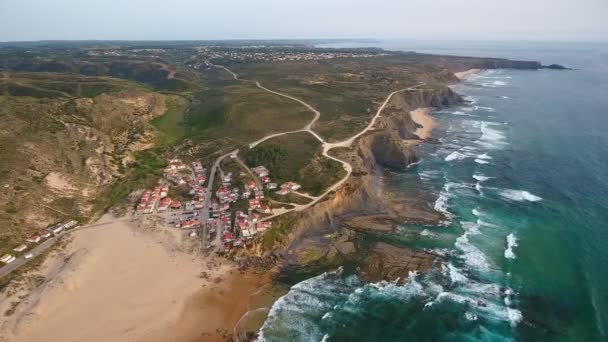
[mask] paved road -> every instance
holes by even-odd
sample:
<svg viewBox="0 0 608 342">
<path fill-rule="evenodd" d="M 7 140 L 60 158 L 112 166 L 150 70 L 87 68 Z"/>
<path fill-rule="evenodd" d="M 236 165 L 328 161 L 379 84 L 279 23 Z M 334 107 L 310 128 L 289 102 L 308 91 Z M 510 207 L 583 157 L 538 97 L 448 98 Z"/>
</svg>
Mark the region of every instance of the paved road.
<svg viewBox="0 0 608 342">
<path fill-rule="evenodd" d="M 24 255 L 17 258 L 12 263 L 7 264 L 0 268 L 0 278 L 6 275 L 34 258 L 27 259 L 23 256 L 30 253 L 34 257 L 38 256 L 52 246 L 64 236 L 80 230 L 109 225 L 116 222 L 123 221 L 127 221 L 133 218 L 129 216 L 124 218 L 119 218 L 99 223 L 95 223 L 87 225 L 80 226 L 76 228 L 65 231 L 65 230 L 58 234 L 47 239 L 28 251 L 24 252 Z"/>
<path fill-rule="evenodd" d="M 207 194 L 205 198 L 204 204 L 201 216 L 201 221 L 206 223 L 210 217 L 210 204 L 211 200 L 214 181 L 215 176 L 222 160 L 231 155 L 237 156 L 238 152 L 238 149 L 221 156 L 217 158 L 212 167 L 210 173 L 206 190 Z M 215 240 L 210 244 L 217 246 L 222 250 L 224 245 L 221 242 L 221 236 L 223 232 L 217 227 Z M 203 249 L 207 243 L 206 238 L 207 240 L 208 231 L 205 229 L 202 234 Z"/>
</svg>

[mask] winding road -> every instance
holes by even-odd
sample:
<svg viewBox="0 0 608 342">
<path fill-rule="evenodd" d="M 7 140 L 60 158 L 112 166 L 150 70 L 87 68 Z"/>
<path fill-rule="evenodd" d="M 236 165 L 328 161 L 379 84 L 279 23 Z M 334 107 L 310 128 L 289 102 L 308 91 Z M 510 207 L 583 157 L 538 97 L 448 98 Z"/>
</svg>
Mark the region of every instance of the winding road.
<svg viewBox="0 0 608 342">
<path fill-rule="evenodd" d="M 292 203 L 293 209 L 276 209 L 274 214 L 259 221 L 267 221 L 292 211 L 303 211 L 314 205 L 331 192 L 336 190 L 346 182 L 352 173 L 352 165 L 328 154 L 331 149 L 341 147 L 350 147 L 355 140 L 371 130 L 387 105 L 395 94 L 407 91 L 419 91 L 424 89 L 416 89 L 425 83 L 394 91 L 388 95 L 368 125 L 362 130 L 350 138 L 343 141 L 332 143 L 327 142 L 311 129 L 320 117 L 320 112 L 309 104 L 298 98 L 266 88 L 256 81 L 240 79 L 237 74 L 223 66 L 215 65 L 215 67 L 222 68 L 233 76 L 235 80 L 254 83 L 257 87 L 267 92 L 298 102 L 314 113 L 313 119 L 305 126 L 298 130 L 269 134 L 249 144 L 250 148 L 275 137 L 302 132 L 306 132 L 314 136 L 322 145 L 322 155 L 341 164 L 346 172 L 344 177 L 335 183 L 319 196 L 314 196 L 307 194 L 297 193 L 312 200 L 305 205 Z M 218 157 L 212 166 L 207 186 L 207 191 L 201 216 L 202 222 L 207 222 L 210 217 L 209 210 L 215 176 L 222 160 L 231 155 L 238 159 L 238 149 Z M 29 252 L 35 256 L 47 249 L 62 237 L 75 231 L 109 224 L 123 219 L 85 225 L 53 237 L 38 245 Z M 29 261 L 21 255 L 14 261 L 0 268 L 0 277 L 9 273 Z M 222 233 L 219 228 L 212 244 L 222 249 L 221 237 Z M 208 244 L 206 230 L 202 235 L 203 248 Z"/>
<path fill-rule="evenodd" d="M 332 143 L 327 142 L 320 136 L 312 130 L 312 126 L 317 122 L 320 116 L 320 112 L 309 104 L 298 98 L 266 88 L 257 81 L 248 80 L 239 78 L 237 74 L 224 66 L 214 65 L 215 67 L 223 69 L 232 75 L 235 80 L 239 80 L 245 82 L 252 82 L 259 88 L 270 93 L 290 99 L 301 104 L 314 113 L 314 118 L 304 128 L 297 130 L 271 134 L 263 137 L 249 144 L 249 147 L 252 148 L 261 143 L 270 139 L 283 135 L 304 132 L 308 132 L 321 142 L 323 150 L 322 155 L 341 164 L 346 172 L 345 176 L 326 190 L 325 192 L 318 196 L 314 196 L 307 194 L 299 194 L 311 199 L 309 203 L 302 205 L 292 203 L 293 209 L 284 209 L 259 221 L 267 221 L 289 212 L 294 211 L 302 211 L 314 205 L 324 197 L 330 193 L 336 190 L 346 182 L 352 173 L 352 166 L 348 163 L 333 156 L 329 155 L 329 151 L 334 148 L 341 147 L 350 147 L 355 140 L 360 137 L 373 128 L 377 120 L 394 95 L 402 92 L 411 91 L 422 91 L 417 88 L 425 84 L 422 82 L 410 87 L 391 92 L 386 98 L 368 125 L 362 130 L 350 138 L 340 142 Z"/>
</svg>

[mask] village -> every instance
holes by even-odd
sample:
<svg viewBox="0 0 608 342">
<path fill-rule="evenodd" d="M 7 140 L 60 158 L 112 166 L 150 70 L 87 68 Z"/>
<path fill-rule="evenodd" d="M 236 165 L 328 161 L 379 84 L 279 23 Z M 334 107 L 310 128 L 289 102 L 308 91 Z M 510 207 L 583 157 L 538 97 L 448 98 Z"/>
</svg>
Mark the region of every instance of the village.
<svg viewBox="0 0 608 342">
<path fill-rule="evenodd" d="M 240 185 L 236 185 L 234 172 L 225 172 L 220 168 L 218 174 L 219 180 L 210 185 L 207 175 L 207 170 L 199 160 L 187 164 L 176 158 L 169 161 L 157 186 L 151 189 L 145 189 L 139 194 L 129 215 L 135 217 L 152 214 L 160 216 L 170 229 L 179 229 L 192 238 L 200 237 L 204 247 L 217 247 L 218 252 L 229 252 L 234 248 L 251 246 L 255 238 L 271 227 L 272 223 L 269 219 L 278 215 L 266 196 L 272 191 L 279 195 L 286 195 L 301 188 L 299 184 L 289 181 L 279 185 L 271 181 L 268 169 L 262 165 L 250 169 L 255 177 Z M 38 233 L 26 239 L 24 243 L 14 248 L 14 254 L 6 254 L 0 257 L 0 263 L 8 264 L 23 256 L 26 260 L 36 256 L 27 252 L 35 246 L 53 237 L 59 237 L 64 233 L 79 226 L 77 220 L 71 220 L 40 229 Z"/>
<path fill-rule="evenodd" d="M 39 230 L 37 234 L 33 235 L 28 238 L 20 245 L 13 248 L 14 254 L 5 254 L 0 258 L 0 262 L 4 264 L 8 264 L 16 260 L 19 256 L 23 255 L 24 259 L 30 259 L 34 257 L 34 254 L 29 252 L 33 247 L 53 237 L 59 236 L 67 231 L 78 227 L 79 223 L 75 220 L 71 220 L 69 221 L 55 224 Z"/>
<path fill-rule="evenodd" d="M 219 252 L 230 252 L 233 248 L 251 246 L 254 239 L 271 227 L 272 222 L 268 219 L 277 214 L 266 197 L 272 190 L 278 195 L 284 195 L 302 188 L 299 184 L 289 181 L 279 185 L 271 181 L 268 169 L 262 165 L 250 169 L 255 178 L 241 183 L 234 180 L 240 176 L 231 171 L 225 173 L 220 167 L 215 184 L 211 184 L 207 176 L 207 170 L 199 160 L 187 164 L 176 158 L 168 161 L 163 177 L 155 188 L 143 191 L 132 214 L 137 215 L 155 214 L 162 216 L 169 227 L 183 230 L 192 238 L 199 236 L 206 247 L 217 247 Z"/>
</svg>

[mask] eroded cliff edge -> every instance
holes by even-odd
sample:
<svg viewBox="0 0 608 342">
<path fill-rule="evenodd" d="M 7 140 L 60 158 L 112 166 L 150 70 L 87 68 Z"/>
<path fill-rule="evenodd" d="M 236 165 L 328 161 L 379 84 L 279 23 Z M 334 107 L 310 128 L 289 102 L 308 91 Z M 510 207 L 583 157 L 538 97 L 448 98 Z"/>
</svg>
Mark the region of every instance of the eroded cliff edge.
<svg viewBox="0 0 608 342">
<path fill-rule="evenodd" d="M 464 100 L 448 86 L 396 94 L 377 121 L 374 129 L 358 139 L 352 147 L 330 150 L 332 155 L 351 164 L 354 172 L 344 186 L 329 195 L 321 202 L 303 212 L 294 213 L 279 220 L 278 229 L 284 231 L 285 235 L 276 239 L 272 249 L 259 248 L 259 253 L 275 260 L 281 260 L 285 268 L 324 264 L 355 263 L 359 269 L 361 278 L 367 281 L 390 279 L 396 274 L 407 275 L 408 271 L 418 270 L 423 271 L 431 267 L 438 257 L 434 255 L 380 242 L 369 244 L 358 243 L 360 237 L 378 234 L 389 234 L 405 222 L 425 224 L 437 224 L 445 218 L 432 208 L 433 198 L 427 194 L 421 193 L 414 197 L 401 197 L 396 194 L 387 195 L 383 180 L 386 169 L 405 170 L 409 165 L 418 161 L 416 146 L 410 142 L 419 138 L 414 133 L 419 126 L 409 114 L 413 109 L 430 107 L 437 108 L 463 104 Z"/>
</svg>

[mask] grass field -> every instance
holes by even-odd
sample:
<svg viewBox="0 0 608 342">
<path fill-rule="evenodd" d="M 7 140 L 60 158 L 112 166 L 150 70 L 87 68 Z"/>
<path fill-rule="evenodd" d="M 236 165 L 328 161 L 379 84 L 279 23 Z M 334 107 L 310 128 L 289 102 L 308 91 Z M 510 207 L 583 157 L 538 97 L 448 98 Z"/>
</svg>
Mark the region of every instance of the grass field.
<svg viewBox="0 0 608 342">
<path fill-rule="evenodd" d="M 271 179 L 279 184 L 288 181 L 295 181 L 302 185 L 301 191 L 316 195 L 323 193 L 326 189 L 344 176 L 346 172 L 338 162 L 323 157 L 320 142 L 309 133 L 303 132 L 277 137 L 267 141 L 251 149 L 243 151 L 245 160 L 250 167 L 261 165 L 266 166 L 270 172 Z"/>
<path fill-rule="evenodd" d="M 175 97 L 166 103 L 168 108 L 165 114 L 151 121 L 151 123 L 159 132 L 159 145 L 166 146 L 178 143 L 185 135 L 186 130 L 184 122 L 184 113 L 187 109 L 189 105 L 189 101 L 184 98 Z"/>
<path fill-rule="evenodd" d="M 247 144 L 269 134 L 299 129 L 303 127 L 313 118 L 313 114 L 301 105 L 295 102 L 266 92 L 257 88 L 250 83 L 235 82 L 221 79 L 221 75 L 216 75 L 210 82 L 214 87 L 194 95 L 198 103 L 191 108 L 185 115 L 184 121 L 187 128 L 186 135 L 190 138 L 197 141 L 205 141 L 223 139 L 230 141 L 234 147 Z"/>
</svg>

